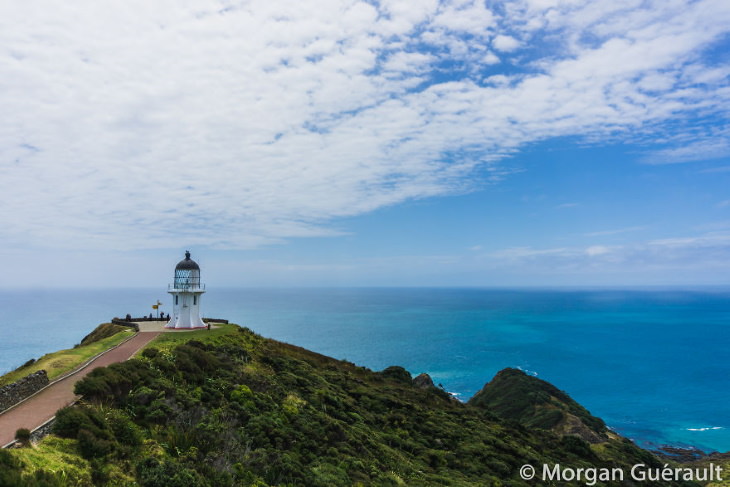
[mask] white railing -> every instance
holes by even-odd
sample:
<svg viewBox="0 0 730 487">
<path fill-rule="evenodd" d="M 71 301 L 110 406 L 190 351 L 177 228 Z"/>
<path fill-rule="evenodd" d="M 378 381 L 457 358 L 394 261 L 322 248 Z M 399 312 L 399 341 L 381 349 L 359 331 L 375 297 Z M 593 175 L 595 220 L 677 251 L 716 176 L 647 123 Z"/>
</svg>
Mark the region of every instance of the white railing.
<svg viewBox="0 0 730 487">
<path fill-rule="evenodd" d="M 168 284 L 168 291 L 205 291 L 205 284 L 181 284 L 183 283 L 177 285 L 173 284 Z"/>
</svg>

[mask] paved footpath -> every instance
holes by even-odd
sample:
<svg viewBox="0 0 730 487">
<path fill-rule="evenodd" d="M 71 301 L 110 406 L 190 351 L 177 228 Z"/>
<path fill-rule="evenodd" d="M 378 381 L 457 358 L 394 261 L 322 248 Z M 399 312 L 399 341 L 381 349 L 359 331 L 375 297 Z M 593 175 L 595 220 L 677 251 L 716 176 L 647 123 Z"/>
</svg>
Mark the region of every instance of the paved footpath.
<svg viewBox="0 0 730 487">
<path fill-rule="evenodd" d="M 78 398 L 73 391 L 75 384 L 90 372 L 96 368 L 127 360 L 137 351 L 157 336 L 161 332 L 140 332 L 128 341 L 100 356 L 83 369 L 47 387 L 24 402 L 0 415 L 0 447 L 6 445 L 14 440 L 17 429 L 22 428 L 27 428 L 31 431 L 44 423 L 54 416 L 57 410 L 72 403 Z"/>
</svg>

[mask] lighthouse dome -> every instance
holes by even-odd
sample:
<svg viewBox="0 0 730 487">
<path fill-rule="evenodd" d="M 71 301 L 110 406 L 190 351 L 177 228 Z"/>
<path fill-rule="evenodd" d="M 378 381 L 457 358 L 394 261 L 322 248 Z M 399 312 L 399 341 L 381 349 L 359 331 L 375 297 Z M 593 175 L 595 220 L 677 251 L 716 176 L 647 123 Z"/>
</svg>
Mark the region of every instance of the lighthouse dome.
<svg viewBox="0 0 730 487">
<path fill-rule="evenodd" d="M 180 261 L 176 266 L 175 270 L 201 270 L 198 264 L 190 258 L 190 252 L 186 250 L 185 255 L 185 259 Z"/>
<path fill-rule="evenodd" d="M 184 260 L 180 261 L 175 268 L 173 288 L 177 289 L 188 290 L 200 288 L 200 268 L 198 264 L 190 258 L 190 252 L 186 251 Z"/>
</svg>

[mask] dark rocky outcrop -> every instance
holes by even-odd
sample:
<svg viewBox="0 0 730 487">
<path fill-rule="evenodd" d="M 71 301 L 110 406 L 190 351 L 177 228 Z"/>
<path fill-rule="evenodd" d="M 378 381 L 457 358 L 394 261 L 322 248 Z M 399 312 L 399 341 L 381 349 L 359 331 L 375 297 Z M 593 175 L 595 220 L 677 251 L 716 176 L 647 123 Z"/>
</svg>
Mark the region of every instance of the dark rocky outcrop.
<svg viewBox="0 0 730 487">
<path fill-rule="evenodd" d="M 415 377 L 412 382 L 414 386 L 422 389 L 426 389 L 431 387 L 435 387 L 434 383 L 431 377 L 426 373 L 422 373 Z"/>
<path fill-rule="evenodd" d="M 692 462 L 706 458 L 709 456 L 703 451 L 693 447 L 687 448 L 675 447 L 667 445 L 659 448 L 655 453 L 660 456 L 674 461 L 683 462 Z"/>
</svg>

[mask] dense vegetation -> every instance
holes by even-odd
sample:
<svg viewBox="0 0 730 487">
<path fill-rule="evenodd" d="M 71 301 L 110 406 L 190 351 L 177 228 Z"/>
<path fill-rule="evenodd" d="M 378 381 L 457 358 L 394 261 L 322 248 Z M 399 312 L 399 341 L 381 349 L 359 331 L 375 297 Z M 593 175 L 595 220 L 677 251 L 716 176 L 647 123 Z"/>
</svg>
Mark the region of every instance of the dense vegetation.
<svg viewBox="0 0 730 487">
<path fill-rule="evenodd" d="M 518 369 L 508 368 L 501 371 L 473 397 L 469 400 L 469 404 L 487 409 L 504 419 L 514 420 L 528 427 L 545 429 L 568 433 L 578 436 L 591 443 L 600 443 L 607 439 L 608 429 L 601 419 L 593 416 L 582 406 L 552 384 L 530 376 Z"/>
<path fill-rule="evenodd" d="M 579 438 L 501 418 L 484 404 L 462 404 L 437 387 L 416 387 L 405 369 L 393 366 L 379 373 L 283 343 L 265 339 L 248 330 L 230 326 L 231 333 L 212 333 L 207 341 L 199 338 L 169 347 L 146 348 L 139 358 L 96 370 L 77 384 L 77 392 L 84 395 L 84 404 L 58 411 L 53 435 L 40 444 L 56 442 L 56 457 L 70 466 L 53 470 L 30 466 L 21 450 L 13 456 L 0 456 L 7 485 L 55 485 L 63 475 L 62 485 L 218 486 L 249 485 L 337 486 L 342 485 L 400 485 L 507 486 L 536 485 L 519 479 L 518 469 L 525 464 L 559 463 L 576 467 L 628 466 L 638 462 L 662 467 L 654 456 L 617 437 L 593 446 Z M 532 381 L 520 382 L 519 393 L 513 399 L 534 393 Z"/>
</svg>

